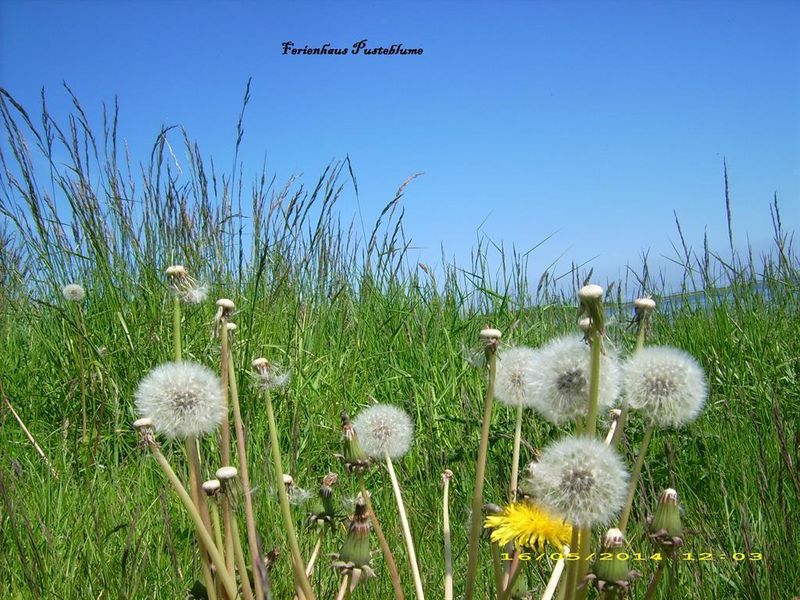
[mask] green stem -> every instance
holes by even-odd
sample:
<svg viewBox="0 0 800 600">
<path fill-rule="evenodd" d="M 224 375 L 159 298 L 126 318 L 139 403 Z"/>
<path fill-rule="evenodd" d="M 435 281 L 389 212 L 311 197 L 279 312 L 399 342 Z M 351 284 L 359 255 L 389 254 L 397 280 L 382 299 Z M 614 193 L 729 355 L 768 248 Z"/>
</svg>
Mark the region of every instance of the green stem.
<svg viewBox="0 0 800 600">
<path fill-rule="evenodd" d="M 626 502 L 619 522 L 619 529 L 624 533 L 628 522 L 632 506 L 633 499 L 650 440 L 654 429 L 653 425 L 649 425 L 640 444 L 639 451 L 630 478 L 628 485 Z"/>
<path fill-rule="evenodd" d="M 449 509 L 449 489 L 450 477 L 444 477 L 443 508 L 443 527 L 444 549 L 444 600 L 453 600 L 453 576 L 451 535 Z"/>
<path fill-rule="evenodd" d="M 420 600 L 424 600 L 424 594 L 414 545 L 401 492 L 392 461 L 388 453 L 389 452 L 385 452 L 385 459 L 399 512 L 400 519 L 406 545 L 417 597 Z"/>
<path fill-rule="evenodd" d="M 398 570 L 394 558 L 372 504 L 370 495 L 365 486 L 363 475 L 359 475 L 359 482 L 362 496 L 365 501 L 371 523 L 377 536 L 389 570 L 396 600 L 404 600 L 404 596 Z"/>
<path fill-rule="evenodd" d="M 243 490 L 248 543 L 251 555 L 255 596 L 257 600 L 261 600 L 263 596 L 263 590 L 261 574 L 263 567 L 259 550 L 252 501 L 243 425 L 238 398 L 238 388 L 232 354 L 228 355 L 228 370 L 231 401 L 233 406 L 237 448 L 239 456 L 239 467 Z M 281 471 L 278 475 L 279 481 L 279 490 L 284 490 Z"/>
<path fill-rule="evenodd" d="M 232 524 L 232 535 L 234 546 L 235 559 L 239 574 L 245 600 L 253 600 L 253 593 L 247 571 L 245 559 L 237 522 L 234 517 Z M 254 578 L 259 575 L 254 574 Z"/>
<path fill-rule="evenodd" d="M 496 353 L 493 346 L 488 346 L 486 351 L 489 370 L 480 443 L 476 469 L 476 478 L 472 502 L 472 509 L 468 557 L 468 564 L 465 595 L 465 600 L 472 600 L 474 592 L 475 581 L 478 563 L 479 549 L 479 543 L 482 521 L 483 490 L 487 458 L 490 425 L 494 395 L 494 389 L 496 373 Z"/>
<path fill-rule="evenodd" d="M 181 307 L 180 300 L 176 294 L 173 299 L 173 338 L 175 361 L 179 363 L 182 359 L 181 319 Z"/>
<path fill-rule="evenodd" d="M 627 420 L 629 409 L 627 405 L 622 407 L 621 412 L 618 418 L 615 432 L 612 438 L 610 446 L 615 449 L 617 449 Z M 638 331 L 636 344 L 634 350 L 634 355 L 643 348 L 645 342 L 647 315 L 645 315 L 640 322 Z"/>
<path fill-rule="evenodd" d="M 591 363 L 589 403 L 584 434 L 593 438 L 596 433 L 596 428 L 599 393 L 600 367 L 602 352 L 601 333 L 595 332 L 592 337 L 591 352 Z"/>
<path fill-rule="evenodd" d="M 494 582 L 496 594 L 499 596 L 503 589 L 503 569 L 501 561 L 499 544 L 492 542 L 491 545 L 491 552 Z"/>
<path fill-rule="evenodd" d="M 588 590 L 587 586 L 577 589 L 589 569 L 589 564 L 588 559 L 590 551 L 591 531 L 591 527 L 585 527 L 580 530 L 579 539 L 579 559 L 576 563 L 575 585 L 576 589 L 574 597 L 577 600 L 583 600 L 587 597 Z"/>
<path fill-rule="evenodd" d="M 507 600 L 510 598 L 517 580 L 521 574 L 524 566 L 519 561 L 519 556 L 517 555 L 511 566 L 511 574 L 505 588 L 499 596 L 499 600 Z"/>
<path fill-rule="evenodd" d="M 646 593 L 643 600 L 652 600 L 655 596 L 656 591 L 664 570 L 666 561 L 661 560 L 656 570 L 651 577 L 650 581 L 647 588 Z"/>
<path fill-rule="evenodd" d="M 292 557 L 292 565 L 297 585 L 301 588 L 306 600 L 315 600 L 315 595 L 306 576 L 304 563 L 300 551 L 296 536 L 288 498 L 283 480 L 283 471 L 275 418 L 270 394 L 267 390 L 266 395 L 267 412 L 270 432 L 271 449 L 280 503 L 285 527 Z M 237 439 L 239 434 L 237 429 Z"/>
<path fill-rule="evenodd" d="M 517 407 L 515 434 L 513 444 L 511 478 L 509 492 L 509 503 L 516 502 L 518 483 L 520 446 L 521 442 L 521 431 L 523 411 L 522 405 Z"/>
<path fill-rule="evenodd" d="M 225 567 L 224 561 L 205 526 L 198 510 L 194 503 L 167 460 L 153 441 L 149 445 L 154 456 L 173 487 L 192 520 L 199 537 L 217 571 L 217 575 L 221 580 L 229 599 L 233 600 L 238 598 L 236 586 Z"/>
<path fill-rule="evenodd" d="M 562 588 L 565 592 L 563 596 L 559 594 L 560 599 L 562 597 L 568 600 L 572 600 L 574 596 L 577 578 L 577 561 L 568 561 L 566 569 L 566 573 L 562 584 Z M 571 535 L 570 548 L 579 549 L 579 544 L 580 530 L 576 527 L 573 527 Z"/>
</svg>

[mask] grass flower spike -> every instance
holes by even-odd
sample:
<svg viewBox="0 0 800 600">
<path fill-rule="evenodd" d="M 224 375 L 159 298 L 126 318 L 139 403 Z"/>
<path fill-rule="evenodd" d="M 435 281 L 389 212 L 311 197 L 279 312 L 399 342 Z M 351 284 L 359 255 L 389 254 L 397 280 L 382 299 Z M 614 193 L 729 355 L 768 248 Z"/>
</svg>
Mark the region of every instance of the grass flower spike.
<svg viewBox="0 0 800 600">
<path fill-rule="evenodd" d="M 220 380 L 211 370 L 199 364 L 188 362 L 174 362 L 161 365 L 150 372 L 140 383 L 135 395 L 136 408 L 140 415 L 151 418 L 155 429 L 169 438 L 181 438 L 201 436 L 210 432 L 217 428 L 225 417 L 225 405 L 222 394 Z"/>
<path fill-rule="evenodd" d="M 694 420 L 702 409 L 708 394 L 708 388 L 703 370 L 692 356 L 680 349 L 655 346 L 644 348 L 632 356 L 623 367 L 623 377 L 626 401 L 632 409 L 639 410 L 656 425 L 663 427 L 680 427 Z"/>
<path fill-rule="evenodd" d="M 587 414 L 590 386 L 591 364 L 591 350 L 579 336 L 565 336 L 554 340 L 541 349 L 539 355 L 538 367 L 534 372 L 534 395 L 533 400 L 536 410 L 554 424 L 562 424 Z M 620 375 L 616 360 L 611 355 L 604 355 L 601 360 L 601 367 L 599 385 L 598 410 L 610 407 L 618 396 L 620 387 Z"/>
<path fill-rule="evenodd" d="M 615 451 L 599 440 L 583 436 L 562 439 L 544 450 L 536 467 L 528 471 L 526 490 L 538 502 L 556 512 L 578 527 L 589 527 L 610 522 L 622 508 L 626 495 L 627 472 L 620 457 Z"/>
<path fill-rule="evenodd" d="M 544 551 L 545 544 L 549 544 L 558 551 L 562 550 L 564 546 L 569 544 L 571 532 L 571 526 L 562 518 L 531 502 L 523 501 L 508 505 L 501 513 L 485 517 L 484 528 L 492 529 L 491 540 L 502 547 L 512 542 L 517 549 L 528 548 Z"/>
<path fill-rule="evenodd" d="M 64 298 L 68 301 L 73 302 L 79 302 L 84 299 L 86 294 L 84 288 L 78 284 L 71 284 L 65 285 L 62 289 L 62 294 Z"/>
<path fill-rule="evenodd" d="M 382 459 L 386 453 L 392 458 L 402 457 L 409 449 L 413 439 L 414 429 L 411 419 L 403 410 L 395 406 L 386 404 L 379 404 L 363 410 L 354 420 L 352 424 L 361 446 L 365 453 L 371 457 Z"/>
</svg>

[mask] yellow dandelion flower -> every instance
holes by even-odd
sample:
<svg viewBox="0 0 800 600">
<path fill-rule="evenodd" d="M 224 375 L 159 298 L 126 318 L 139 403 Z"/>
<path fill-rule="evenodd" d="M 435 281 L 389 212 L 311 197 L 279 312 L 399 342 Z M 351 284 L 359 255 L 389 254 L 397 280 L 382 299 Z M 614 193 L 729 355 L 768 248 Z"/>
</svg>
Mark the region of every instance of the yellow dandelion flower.
<svg viewBox="0 0 800 600">
<path fill-rule="evenodd" d="M 505 507 L 502 513 L 488 516 L 485 520 L 484 527 L 493 529 L 491 536 L 491 540 L 503 546 L 513 541 L 517 548 L 529 547 L 543 552 L 546 542 L 559 550 L 569 544 L 572 528 L 568 523 L 539 506 L 529 502 L 517 502 Z"/>
</svg>

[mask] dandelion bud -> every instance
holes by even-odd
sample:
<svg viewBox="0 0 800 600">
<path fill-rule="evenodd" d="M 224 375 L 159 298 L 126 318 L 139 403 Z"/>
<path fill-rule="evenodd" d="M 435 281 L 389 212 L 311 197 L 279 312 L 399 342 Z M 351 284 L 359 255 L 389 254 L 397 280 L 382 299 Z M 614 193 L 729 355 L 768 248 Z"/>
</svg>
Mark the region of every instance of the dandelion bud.
<svg viewBox="0 0 800 600">
<path fill-rule="evenodd" d="M 605 559 L 601 560 L 596 560 L 591 573 L 584 578 L 582 585 L 592 581 L 600 592 L 618 590 L 628 590 L 631 580 L 640 576 L 640 572 L 630 569 L 628 554 L 623 549 L 625 542 L 624 534 L 616 527 L 608 530 L 604 538 L 599 556 Z M 605 560 L 610 555 L 611 559 Z"/>
<path fill-rule="evenodd" d="M 217 479 L 214 479 L 206 481 L 202 484 L 202 488 L 208 497 L 213 497 L 220 493 L 221 487 L 221 482 Z"/>
<path fill-rule="evenodd" d="M 78 302 L 82 301 L 85 297 L 85 291 L 83 287 L 77 284 L 72 283 L 72 284 L 65 285 L 62 289 L 62 294 L 64 298 L 68 301 L 73 302 Z"/>
<path fill-rule="evenodd" d="M 675 489 L 668 488 L 662 492 L 655 514 L 648 527 L 648 536 L 654 544 L 670 551 L 683 545 L 683 531 L 680 514 L 678 495 Z"/>
<path fill-rule="evenodd" d="M 326 523 L 332 526 L 336 517 L 333 499 L 333 486 L 338 480 L 338 474 L 334 472 L 330 472 L 324 477 L 318 493 L 317 499 L 312 509 L 310 517 L 311 523 L 315 523 L 321 525 Z"/>
<path fill-rule="evenodd" d="M 370 522 L 367 513 L 366 502 L 359 493 L 355 506 L 355 513 L 351 520 L 346 539 L 333 566 L 343 574 L 351 573 L 355 570 L 360 570 L 368 576 L 374 576 L 371 566 L 371 554 L 369 543 Z"/>
<path fill-rule="evenodd" d="M 359 443 L 357 435 L 346 412 L 341 415 L 344 438 L 343 453 L 341 457 L 348 472 L 360 474 L 366 471 L 370 465 L 370 459 L 364 451 Z"/>
</svg>

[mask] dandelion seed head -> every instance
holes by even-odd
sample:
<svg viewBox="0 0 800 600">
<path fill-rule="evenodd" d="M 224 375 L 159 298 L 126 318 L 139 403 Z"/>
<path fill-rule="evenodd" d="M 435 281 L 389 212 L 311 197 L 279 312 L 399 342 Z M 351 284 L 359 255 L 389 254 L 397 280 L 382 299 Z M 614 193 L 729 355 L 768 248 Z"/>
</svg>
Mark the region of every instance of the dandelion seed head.
<svg viewBox="0 0 800 600">
<path fill-rule="evenodd" d="M 677 348 L 653 346 L 644 348 L 632 356 L 623 366 L 623 379 L 626 401 L 631 408 L 640 411 L 655 424 L 661 427 L 680 427 L 694 420 L 703 408 L 708 394 L 708 390 L 704 371 L 693 357 L 686 352 Z"/>
<path fill-rule="evenodd" d="M 238 475 L 238 471 L 236 467 L 230 466 L 224 466 L 219 468 L 218 468 L 215 474 L 217 478 L 222 481 L 228 481 L 237 477 Z"/>
<path fill-rule="evenodd" d="M 374 458 L 383 458 L 386 452 L 392 458 L 398 458 L 404 455 L 409 449 L 413 439 L 414 427 L 410 417 L 401 409 L 393 405 L 385 404 L 379 404 L 361 411 L 352 423 L 362 448 L 367 455 Z"/>
<path fill-rule="evenodd" d="M 78 284 L 73 283 L 65 285 L 62 289 L 62 294 L 64 298 L 68 301 L 73 302 L 78 302 L 82 301 L 85 297 L 85 291 L 83 287 Z"/>
<path fill-rule="evenodd" d="M 221 487 L 220 481 L 217 479 L 211 479 L 213 480 L 208 480 L 203 483 L 202 486 L 203 491 L 209 496 L 213 496 L 220 491 Z"/>
<path fill-rule="evenodd" d="M 207 285 L 203 284 L 199 284 L 195 285 L 192 285 L 188 287 L 179 294 L 182 301 L 188 304 L 199 304 L 203 302 L 207 299 L 209 291 Z"/>
<path fill-rule="evenodd" d="M 587 437 L 568 437 L 553 444 L 544 450 L 536 468 L 526 474 L 524 488 L 535 500 L 579 527 L 607 524 L 621 509 L 625 499 L 628 474 L 620 457 L 615 451 L 601 441 Z"/>
<path fill-rule="evenodd" d="M 251 362 L 259 387 L 265 391 L 276 391 L 284 389 L 290 383 L 291 377 L 291 373 L 282 369 L 281 367 L 270 362 L 264 358 L 257 358 Z"/>
<path fill-rule="evenodd" d="M 540 414 L 555 424 L 561 424 L 586 414 L 588 407 L 591 367 L 591 350 L 579 336 L 565 336 L 551 341 L 538 352 L 537 368 L 533 370 L 531 385 L 533 389 L 532 404 Z M 615 357 L 609 349 L 601 358 L 598 404 L 598 411 L 610 407 L 618 396 L 620 387 L 620 374 Z"/>
<path fill-rule="evenodd" d="M 513 407 L 527 407 L 532 405 L 534 389 L 533 390 L 534 373 L 536 366 L 536 351 L 530 347 L 519 346 L 507 349 L 498 354 L 495 384 L 495 396 L 501 403 Z"/>
<path fill-rule="evenodd" d="M 642 297 L 634 300 L 634 305 L 635 309 L 645 311 L 651 311 L 656 308 L 656 304 L 654 300 L 650 297 Z"/>
<path fill-rule="evenodd" d="M 218 427 L 226 416 L 226 407 L 222 393 L 221 380 L 209 369 L 193 362 L 173 362 L 161 365 L 152 370 L 140 383 L 135 395 L 136 408 L 140 415 L 151 418 L 155 429 L 169 438 L 181 438 L 201 436 L 212 431 Z"/>
<path fill-rule="evenodd" d="M 596 300 L 602 298 L 604 291 L 602 287 L 596 284 L 589 284 L 584 286 L 578 291 L 579 299 L 584 300 Z"/>
</svg>

